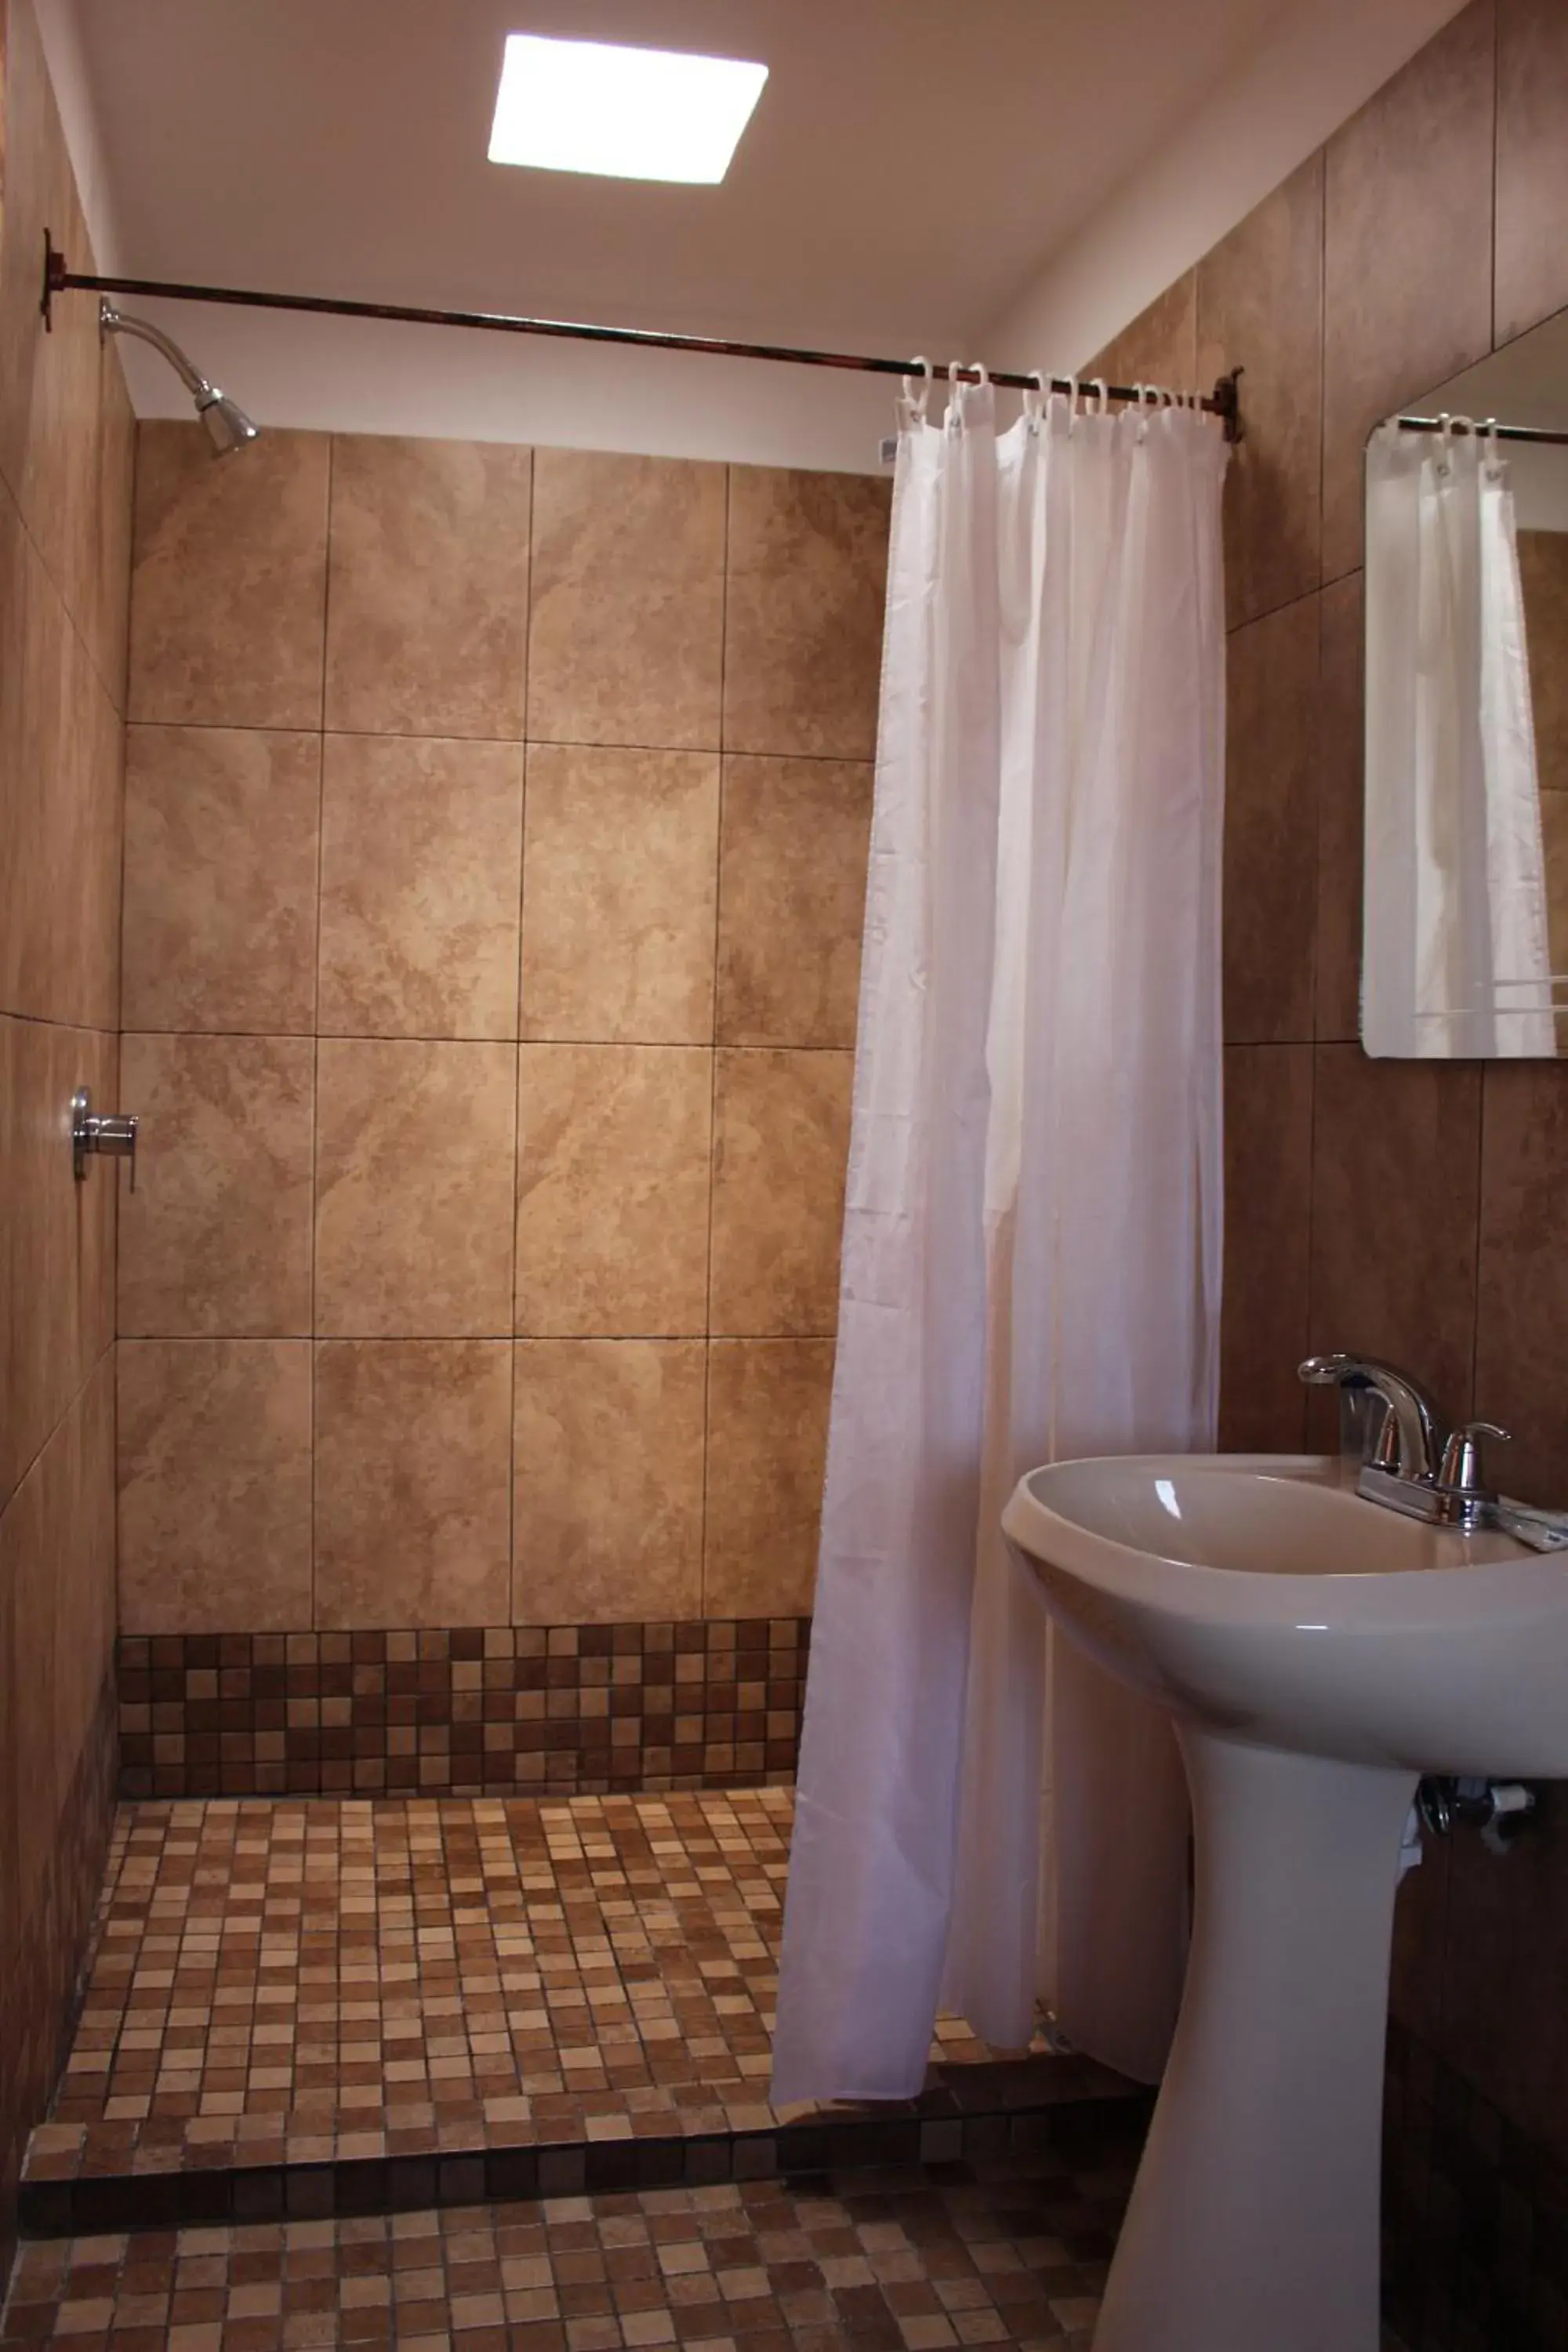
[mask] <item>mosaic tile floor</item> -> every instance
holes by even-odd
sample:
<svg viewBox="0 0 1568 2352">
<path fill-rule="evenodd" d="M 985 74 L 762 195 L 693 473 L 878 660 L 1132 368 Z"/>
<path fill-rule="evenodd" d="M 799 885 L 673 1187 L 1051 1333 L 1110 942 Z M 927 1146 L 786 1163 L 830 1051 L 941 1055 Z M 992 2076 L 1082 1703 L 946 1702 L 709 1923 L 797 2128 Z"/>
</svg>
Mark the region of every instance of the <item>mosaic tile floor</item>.
<svg viewBox="0 0 1568 2352">
<path fill-rule="evenodd" d="M 1069 2167 L 1058 2158 L 976 2169 L 963 2165 L 607 2197 L 363 2220 L 179 2231 L 24 2245 L 16 2269 L 0 2345 L 68 2344 L 78 2352 L 273 2352 L 273 2348 L 395 2343 L 403 2351 L 599 2352 L 702 2344 L 718 2352 L 928 2352 L 956 2346 L 1086 2347 L 1131 2169 L 1125 2152 Z"/>
<path fill-rule="evenodd" d="M 392 2158 L 490 2147 L 765 2130 L 778 2120 L 765 2100 L 778 1936 L 793 1803 L 787 1789 L 562 1800 L 209 1801 L 144 1802 L 121 1808 L 100 1913 L 83 2014 L 51 2118 L 33 2135 L 26 2178 L 42 2183 L 105 2175 Z M 999 2056 L 946 2019 L 932 2051 L 933 2082 L 978 2082 L 969 2069 Z M 1039 2044 L 1036 2070 L 1085 2063 L 1052 2060 Z"/>
</svg>

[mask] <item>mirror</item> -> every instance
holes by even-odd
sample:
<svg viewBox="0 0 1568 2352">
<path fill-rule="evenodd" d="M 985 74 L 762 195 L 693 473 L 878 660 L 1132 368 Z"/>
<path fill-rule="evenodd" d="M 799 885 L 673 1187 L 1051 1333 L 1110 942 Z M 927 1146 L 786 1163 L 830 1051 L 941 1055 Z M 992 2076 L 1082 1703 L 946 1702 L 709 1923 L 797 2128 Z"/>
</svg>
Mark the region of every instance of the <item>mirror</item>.
<svg viewBox="0 0 1568 2352">
<path fill-rule="evenodd" d="M 1366 763 L 1362 1039 L 1368 1055 L 1406 1057 L 1551 1056 L 1568 1052 L 1568 310 L 1408 405 L 1373 430 L 1366 451 Z"/>
</svg>

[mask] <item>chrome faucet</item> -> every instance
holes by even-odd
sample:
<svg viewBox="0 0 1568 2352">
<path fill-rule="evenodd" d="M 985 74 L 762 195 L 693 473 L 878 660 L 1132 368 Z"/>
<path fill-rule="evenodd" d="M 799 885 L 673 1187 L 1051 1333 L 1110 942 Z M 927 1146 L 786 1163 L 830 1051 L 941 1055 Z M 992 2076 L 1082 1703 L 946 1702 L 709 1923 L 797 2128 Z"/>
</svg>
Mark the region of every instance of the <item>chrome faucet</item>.
<svg viewBox="0 0 1568 2352">
<path fill-rule="evenodd" d="M 1506 1442 L 1510 1433 L 1480 1420 L 1449 1430 L 1431 1396 L 1410 1376 L 1375 1360 L 1341 1353 L 1309 1358 L 1299 1368 L 1299 1376 L 1306 1384 L 1335 1387 L 1347 1395 L 1366 1392 L 1382 1402 L 1384 1412 L 1366 1424 L 1356 1491 L 1364 1498 L 1424 1521 L 1470 1531 L 1499 1526 L 1500 1495 L 1483 1479 L 1479 1448 L 1484 1438 Z"/>
</svg>

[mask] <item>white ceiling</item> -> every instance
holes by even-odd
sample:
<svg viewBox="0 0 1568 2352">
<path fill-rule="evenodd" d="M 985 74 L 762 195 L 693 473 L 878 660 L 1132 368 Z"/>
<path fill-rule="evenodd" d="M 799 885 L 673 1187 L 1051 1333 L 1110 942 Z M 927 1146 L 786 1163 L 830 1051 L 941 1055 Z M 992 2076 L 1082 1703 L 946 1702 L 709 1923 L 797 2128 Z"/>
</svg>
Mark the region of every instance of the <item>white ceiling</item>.
<svg viewBox="0 0 1568 2352">
<path fill-rule="evenodd" d="M 80 46 L 124 272 L 437 305 L 531 310 L 688 331 L 901 351 L 977 333 L 1091 212 L 1193 113 L 1279 11 L 1278 0 L 76 0 Z M 644 185 L 492 166 L 485 154 L 503 37 L 510 29 L 572 35 L 762 58 L 771 78 L 725 184 L 714 189 Z"/>
</svg>

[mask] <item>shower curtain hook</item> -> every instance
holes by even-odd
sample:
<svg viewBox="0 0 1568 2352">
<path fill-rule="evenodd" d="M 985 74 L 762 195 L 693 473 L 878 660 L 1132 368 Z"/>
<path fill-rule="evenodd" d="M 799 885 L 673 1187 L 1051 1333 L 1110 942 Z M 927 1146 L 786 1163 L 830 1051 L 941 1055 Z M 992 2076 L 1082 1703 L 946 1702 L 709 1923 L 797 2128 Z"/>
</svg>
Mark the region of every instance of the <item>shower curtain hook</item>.
<svg viewBox="0 0 1568 2352">
<path fill-rule="evenodd" d="M 1030 387 L 1023 393 L 1023 406 L 1029 431 L 1032 435 L 1037 435 L 1043 416 L 1045 404 L 1051 387 L 1044 371 L 1037 369 L 1029 372 Z"/>
<path fill-rule="evenodd" d="M 1089 380 L 1089 389 L 1099 394 L 1096 407 L 1089 411 L 1086 399 L 1085 413 L 1102 416 L 1108 413 L 1110 404 L 1108 383 L 1102 376 Z"/>
<path fill-rule="evenodd" d="M 916 355 L 911 364 L 923 372 L 918 394 L 912 375 L 905 375 L 902 380 L 901 415 L 900 422 L 925 423 L 931 392 L 934 378 L 934 371 L 929 359 L 923 355 Z"/>
</svg>

